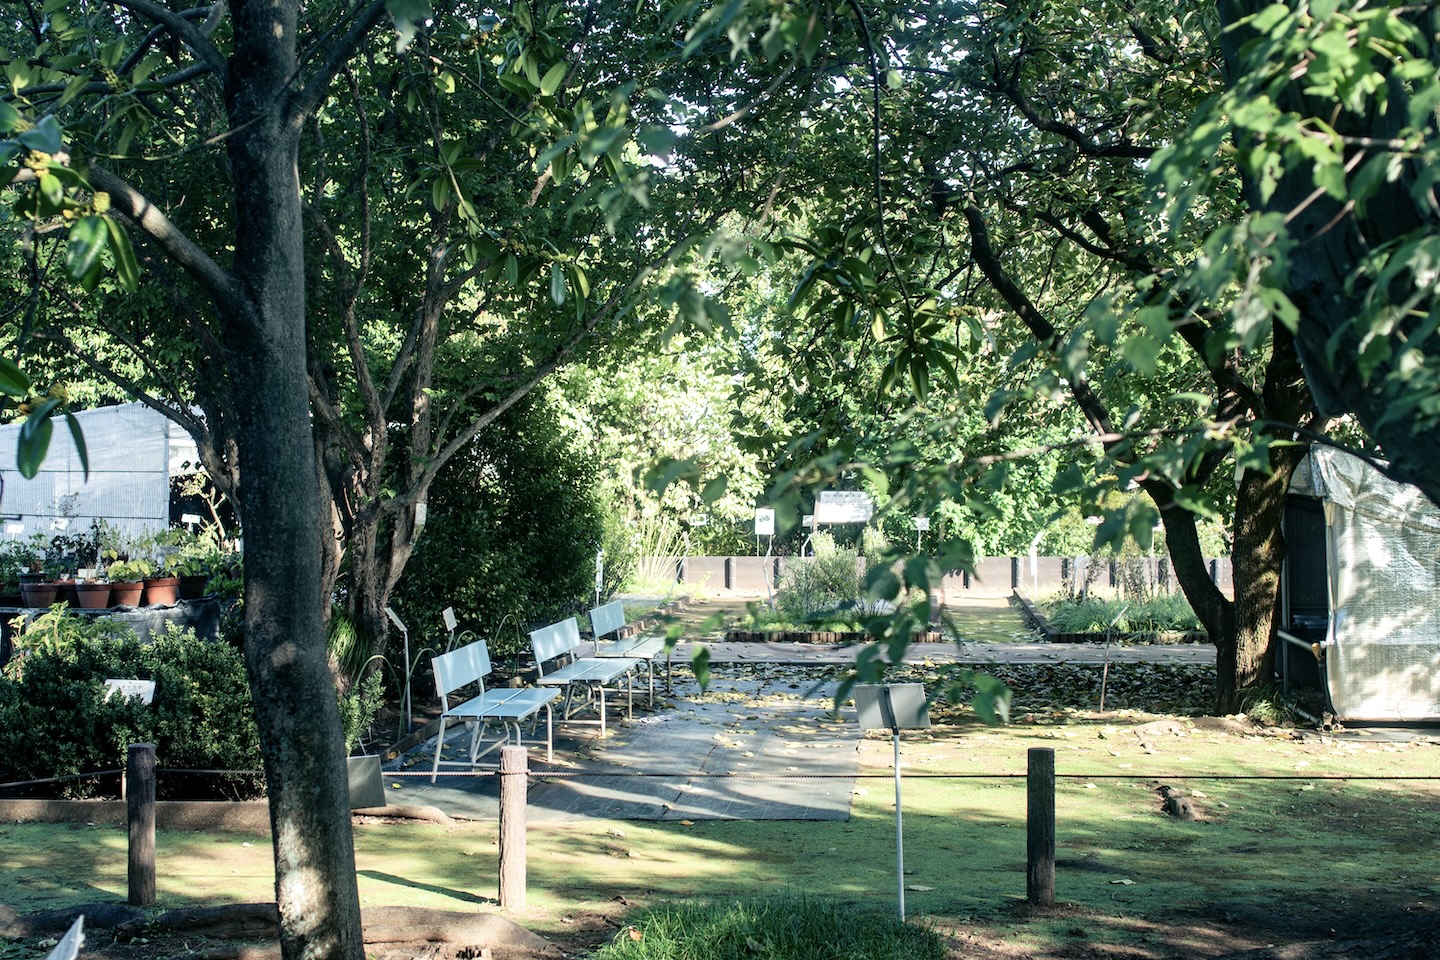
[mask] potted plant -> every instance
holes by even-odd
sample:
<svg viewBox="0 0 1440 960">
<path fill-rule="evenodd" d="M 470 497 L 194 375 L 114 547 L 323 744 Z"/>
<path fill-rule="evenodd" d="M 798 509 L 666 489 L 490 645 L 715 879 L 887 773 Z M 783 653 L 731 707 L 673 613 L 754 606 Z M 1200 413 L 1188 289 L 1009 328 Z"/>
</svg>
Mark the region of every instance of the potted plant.
<svg viewBox="0 0 1440 960">
<path fill-rule="evenodd" d="M 144 586 L 144 579 L 152 573 L 153 569 L 149 561 L 142 558 L 133 560 L 125 559 L 116 560 L 107 567 L 107 574 L 111 585 L 110 600 L 111 605 L 139 605 Z"/>
<path fill-rule="evenodd" d="M 42 568 L 40 579 L 32 582 L 21 581 L 20 590 L 23 604 L 27 607 L 48 607 L 56 602 L 60 588 L 58 583 L 45 581 Z"/>
<path fill-rule="evenodd" d="M 18 541 L 9 541 L 0 545 L 0 607 L 19 607 L 22 603 L 19 585 L 19 578 L 22 569 L 28 569 L 30 559 L 28 547 Z"/>
<path fill-rule="evenodd" d="M 78 607 L 82 609 L 105 609 L 110 605 L 111 585 L 107 580 L 101 579 L 87 578 L 76 581 L 75 587 Z"/>
</svg>

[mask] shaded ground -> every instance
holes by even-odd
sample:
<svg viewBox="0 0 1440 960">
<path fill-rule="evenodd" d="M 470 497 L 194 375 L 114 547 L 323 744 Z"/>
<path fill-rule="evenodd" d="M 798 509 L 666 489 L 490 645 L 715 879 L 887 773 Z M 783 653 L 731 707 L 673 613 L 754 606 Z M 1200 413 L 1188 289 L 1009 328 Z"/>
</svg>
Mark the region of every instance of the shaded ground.
<svg viewBox="0 0 1440 960">
<path fill-rule="evenodd" d="M 1034 663 L 1018 669 L 1016 723 L 1008 728 L 984 728 L 961 713 L 936 712 L 945 725 L 902 742 L 907 904 L 911 916 L 947 934 L 955 960 L 1153 960 L 1218 956 L 1272 944 L 1319 943 L 1286 956 L 1320 958 L 1356 939 L 1431 922 L 1440 888 L 1440 851 L 1429 840 L 1440 828 L 1440 767 L 1435 743 L 1411 733 L 1352 731 L 1341 737 L 1182 714 L 1208 701 L 1204 668 L 1177 667 L 1169 680 L 1155 663 L 1111 668 L 1106 712 L 1098 712 L 1098 677 L 1093 670 Z M 881 912 L 895 909 L 894 795 L 889 737 L 859 741 L 847 821 L 622 820 L 597 818 L 531 824 L 529 905 L 509 916 L 572 955 L 582 955 L 623 929 L 631 910 L 670 898 L 722 898 L 798 890 Z M 492 822 L 433 824 L 363 818 L 356 825 L 357 866 L 364 906 L 409 906 L 485 915 L 495 914 L 496 830 Z M 70 904 L 124 899 L 124 831 L 97 825 L 0 824 L 0 903 L 22 913 Z M 269 841 L 264 835 L 162 833 L 159 839 L 161 906 L 264 900 L 274 888 Z M 1025 751 L 1039 745 L 1057 753 L 1057 909 L 1032 912 L 1025 904 Z M 85 956 L 103 960 L 244 955 L 209 939 L 155 935 L 146 944 L 93 941 Z M 795 694 L 790 685 L 833 681 L 836 666 L 796 668 L 727 667 L 723 678 L 758 683 L 755 693 Z M 464 956 L 467 944 L 418 943 L 369 951 L 387 958 Z M 1160 786 L 1183 792 L 1199 817 L 1183 822 L 1162 812 Z M 43 957 L 38 934 L 0 945 L 0 960 Z M 1168 703 L 1164 717 L 1124 706 L 1120 697 Z M 621 762 L 642 738 L 617 737 L 612 745 Z M 728 747 L 713 735 L 707 748 L 740 757 L 753 746 Z M 948 665 L 920 662 L 907 669 L 922 680 Z M 1377 956 L 1372 945 L 1350 947 L 1349 957 Z M 494 960 L 527 955 L 497 947 Z M 714 732 L 740 740 L 724 723 Z"/>
</svg>

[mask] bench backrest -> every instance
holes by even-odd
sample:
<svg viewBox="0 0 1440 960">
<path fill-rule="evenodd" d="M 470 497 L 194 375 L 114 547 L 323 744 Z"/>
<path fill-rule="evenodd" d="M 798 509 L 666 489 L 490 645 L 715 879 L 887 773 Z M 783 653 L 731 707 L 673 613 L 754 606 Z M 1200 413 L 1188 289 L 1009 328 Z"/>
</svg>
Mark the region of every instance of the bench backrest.
<svg viewBox="0 0 1440 960">
<path fill-rule="evenodd" d="M 532 649 L 536 662 L 540 665 L 569 653 L 581 643 L 577 618 L 572 617 L 565 620 L 530 632 Z"/>
<path fill-rule="evenodd" d="M 438 694 L 442 701 L 442 710 L 448 694 L 471 683 L 479 682 L 483 692 L 483 679 L 491 673 L 491 663 L 485 641 L 481 639 L 446 653 L 435 656 L 432 661 Z"/>
<path fill-rule="evenodd" d="M 616 633 L 626 625 L 624 608 L 622 601 L 616 600 L 591 610 L 589 615 L 593 634 L 597 640 L 609 634 Z"/>
</svg>

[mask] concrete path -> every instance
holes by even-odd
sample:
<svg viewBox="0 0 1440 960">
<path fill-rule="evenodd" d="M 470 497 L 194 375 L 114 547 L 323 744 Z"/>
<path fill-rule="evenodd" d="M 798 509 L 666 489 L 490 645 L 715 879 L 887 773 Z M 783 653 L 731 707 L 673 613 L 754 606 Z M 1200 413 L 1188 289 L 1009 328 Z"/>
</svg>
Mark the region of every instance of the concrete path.
<svg viewBox="0 0 1440 960">
<path fill-rule="evenodd" d="M 537 822 L 588 818 L 651 820 L 756 819 L 848 820 L 860 739 L 852 708 L 832 717 L 834 685 L 816 686 L 795 669 L 748 668 L 745 676 L 717 677 L 703 694 L 691 678 L 676 679 L 674 695 L 662 699 L 653 713 L 637 709 L 633 718 L 613 723 L 602 741 L 595 726 L 557 725 L 554 763 L 545 764 L 542 750 L 530 750 L 529 817 Z M 498 781 L 495 776 L 443 773 L 432 786 L 429 775 L 434 737 L 385 766 L 386 793 L 392 803 L 432 805 L 456 818 L 492 820 L 498 816 Z M 442 757 L 463 760 L 469 737 L 463 726 L 451 729 Z"/>
<path fill-rule="evenodd" d="M 678 644 L 672 662 L 686 665 L 703 642 L 715 671 L 709 690 L 702 693 L 687 670 L 678 671 L 671 690 L 653 711 L 638 709 L 631 720 L 612 723 L 608 738 L 598 739 L 596 727 L 557 724 L 554 764 L 543 763 L 543 751 L 531 750 L 530 818 L 538 822 L 588 818 L 651 820 L 754 819 L 847 820 L 862 736 L 851 707 L 833 715 L 833 683 L 818 684 L 814 668 L 852 663 L 859 649 L 855 645 L 730 642 L 714 637 Z M 386 792 L 392 803 L 432 805 L 455 817 L 494 820 L 498 814 L 498 779 L 492 775 L 442 773 L 436 785 L 429 784 L 433 737 L 386 766 Z M 974 665 L 1072 663 L 1100 664 L 1108 657 L 1104 645 L 1018 642 L 1010 643 L 926 643 L 911 645 L 905 659 L 910 663 Z M 1107 651 L 1111 663 L 1214 664 L 1214 648 L 1206 644 L 1116 645 Z M 686 609 L 684 619 L 699 623 L 712 613 L 743 615 L 745 599 L 701 600 Z M 463 759 L 468 735 L 462 726 L 453 730 L 444 749 L 448 759 Z M 1006 615 L 1007 599 L 967 597 L 951 606 L 973 606 Z M 664 670 L 657 667 L 657 685 L 664 685 Z"/>
</svg>

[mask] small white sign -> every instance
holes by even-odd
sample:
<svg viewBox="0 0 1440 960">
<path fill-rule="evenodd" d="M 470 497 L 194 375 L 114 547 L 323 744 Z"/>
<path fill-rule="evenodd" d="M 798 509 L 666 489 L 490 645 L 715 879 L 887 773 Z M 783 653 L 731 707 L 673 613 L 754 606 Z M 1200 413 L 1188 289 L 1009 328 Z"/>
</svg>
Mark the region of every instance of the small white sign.
<svg viewBox="0 0 1440 960">
<path fill-rule="evenodd" d="M 930 530 L 930 520 L 928 517 L 920 516 L 913 517 L 913 519 L 915 530 L 922 532 Z"/>
<path fill-rule="evenodd" d="M 852 689 L 861 729 L 874 730 L 924 729 L 931 725 L 924 685 L 917 683 L 898 684 L 856 684 Z"/>
<path fill-rule="evenodd" d="M 457 626 L 458 622 L 454 612 L 453 607 L 447 607 L 442 612 L 442 619 L 448 632 L 453 633 Z"/>
<path fill-rule="evenodd" d="M 127 679 L 106 679 L 105 684 L 107 689 L 103 700 L 108 701 L 117 693 L 122 699 L 129 698 L 135 698 L 148 705 L 153 701 L 156 684 L 154 680 Z"/>
<path fill-rule="evenodd" d="M 755 535 L 773 536 L 775 528 L 775 510 L 771 508 L 756 508 L 755 513 Z"/>
<path fill-rule="evenodd" d="M 5 533 L 12 536 L 17 536 L 24 533 L 25 527 L 22 522 L 10 522 L 5 525 Z"/>
<path fill-rule="evenodd" d="M 392 608 L 387 606 L 385 610 L 386 615 L 395 627 L 408 635 L 408 630 L 397 614 Z"/>
<path fill-rule="evenodd" d="M 181 515 L 181 523 L 192 525 L 201 523 L 202 519 L 199 515 L 191 513 L 186 513 Z"/>
</svg>

